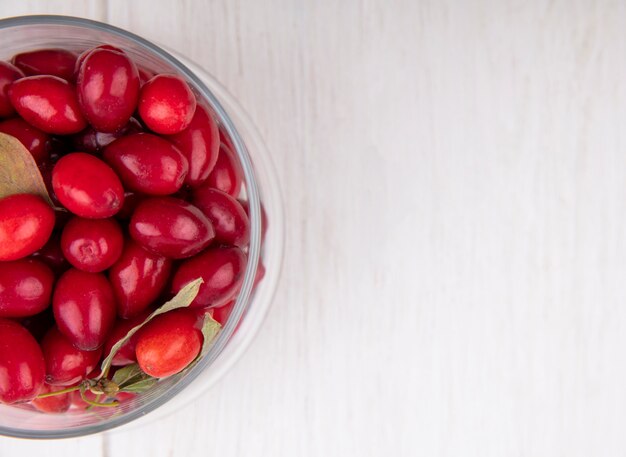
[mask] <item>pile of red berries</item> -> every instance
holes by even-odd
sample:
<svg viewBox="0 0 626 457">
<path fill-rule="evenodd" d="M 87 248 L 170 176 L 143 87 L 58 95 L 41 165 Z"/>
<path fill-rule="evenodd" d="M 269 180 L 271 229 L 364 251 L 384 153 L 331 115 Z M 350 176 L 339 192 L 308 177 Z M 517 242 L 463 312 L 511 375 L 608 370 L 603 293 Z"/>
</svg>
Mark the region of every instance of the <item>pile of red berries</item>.
<svg viewBox="0 0 626 457">
<path fill-rule="evenodd" d="M 30 403 L 40 411 L 59 412 L 81 403 L 82 396 L 67 394 L 47 397 L 43 394 L 70 388 L 97 374 L 100 362 L 128 331 L 194 279 L 204 280 L 191 306 L 157 316 L 125 343 L 112 360 L 116 367 L 137 363 L 144 374 L 158 379 L 181 371 L 198 355 L 203 339 L 198 323 L 208 311 L 220 324 L 227 318 L 243 281 L 250 230 L 246 201 L 238 200 L 242 187 L 242 172 L 229 140 L 218 125 L 211 111 L 200 103 L 183 77 L 170 74 L 152 74 L 136 65 L 123 50 L 105 44 L 78 54 L 62 49 L 37 50 L 15 55 L 10 63 L 0 61 L 0 131 L 19 140 L 32 155 L 45 182 L 54 207 L 41 196 L 19 193 L 0 198 L 0 403 Z"/>
</svg>

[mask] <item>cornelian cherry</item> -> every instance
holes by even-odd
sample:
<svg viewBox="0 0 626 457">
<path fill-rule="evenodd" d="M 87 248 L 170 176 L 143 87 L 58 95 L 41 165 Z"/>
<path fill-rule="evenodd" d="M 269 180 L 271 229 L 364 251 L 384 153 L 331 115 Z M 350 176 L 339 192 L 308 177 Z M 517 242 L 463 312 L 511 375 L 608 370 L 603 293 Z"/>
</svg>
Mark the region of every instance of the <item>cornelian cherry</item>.
<svg viewBox="0 0 626 457">
<path fill-rule="evenodd" d="M 243 177 L 243 171 L 232 150 L 223 143 L 220 146 L 218 158 L 216 163 L 211 173 L 203 185 L 209 187 L 218 189 L 236 198 L 238 197 L 241 189 Z"/>
<path fill-rule="evenodd" d="M 0 199 L 0 261 L 16 260 L 31 254 L 41 248 L 48 240 L 54 227 L 55 219 L 54 211 L 41 197 L 29 194 L 17 194 Z"/>
<path fill-rule="evenodd" d="M 46 413 L 64 413 L 71 407 L 71 398 L 70 393 L 64 393 L 46 397 L 33 399 L 31 403 L 37 410 Z M 48 384 L 44 384 L 40 394 L 48 393 L 63 390 L 64 386 L 53 386 Z"/>
<path fill-rule="evenodd" d="M 166 286 L 172 267 L 172 261 L 165 257 L 148 251 L 132 240 L 127 240 L 121 257 L 109 270 L 109 278 L 117 303 L 118 316 L 126 319 L 134 317 L 142 312 L 159 296 Z"/>
<path fill-rule="evenodd" d="M 15 55 L 12 59 L 12 63 L 23 71 L 25 75 L 29 76 L 40 75 L 49 75 L 58 77 L 71 82 L 74 78 L 74 69 L 77 57 L 75 53 L 62 49 L 41 49 L 27 52 Z"/>
<path fill-rule="evenodd" d="M 52 303 L 55 319 L 60 330 L 71 342 L 74 346 L 82 350 L 95 350 L 103 344 L 114 323 L 116 315 L 116 305 L 111 286 L 103 274 L 86 272 L 72 268 L 64 273 L 57 282 L 53 295 Z"/>
<path fill-rule="evenodd" d="M 15 110 L 9 99 L 8 91 L 11 84 L 16 80 L 25 77 L 24 73 L 19 69 L 13 65 L 3 61 L 0 61 L 0 118 L 9 116 L 13 114 Z"/>
<path fill-rule="evenodd" d="M 131 319 L 121 319 L 117 321 L 105 343 L 103 353 L 107 356 L 115 344 L 121 339 L 126 336 L 131 329 L 140 324 L 147 318 L 149 313 L 145 312 Z M 124 366 L 133 363 L 137 361 L 135 350 L 138 334 L 136 332 L 129 340 L 125 342 L 115 354 L 112 360 L 112 366 Z"/>
<path fill-rule="evenodd" d="M 214 237 L 215 233 L 211 223 L 203 213 L 195 206 L 183 200 L 170 197 L 153 197 L 144 200 L 138 205 L 131 219 L 129 229 L 131 237 L 149 251 L 174 259 L 179 259 L 193 256 L 206 248 Z"/>
<path fill-rule="evenodd" d="M 87 219 L 75 217 L 65 225 L 61 239 L 61 246 L 65 258 L 75 267 L 81 270 L 94 273 L 105 270 L 115 263 L 121 255 L 124 243 L 122 231 L 118 223 L 113 219 Z"/>
<path fill-rule="evenodd" d="M 13 118 L 0 122 L 0 132 L 10 135 L 18 139 L 29 151 L 39 165 L 49 158 L 51 147 L 51 140 L 48 134 L 32 126 L 20 118 Z"/>
<path fill-rule="evenodd" d="M 17 261 L 7 262 L 0 262 L 0 317 L 22 317 L 35 315 L 49 306 L 54 278 L 52 270 L 43 262 L 33 259 L 22 259 Z"/>
<path fill-rule="evenodd" d="M 77 90 L 79 103 L 86 120 L 97 130 L 103 132 L 115 132 L 127 124 L 137 105 L 139 94 L 139 78 L 136 66 L 123 52 L 100 48 L 89 52 L 82 60 L 78 70 L 77 79 Z"/>
<path fill-rule="evenodd" d="M 91 155 L 84 153 L 72 153 L 61 158 L 54 167 L 52 173 L 52 186 L 56 196 L 63 206 L 76 215 L 87 218 L 107 218 L 118 212 L 122 206 L 124 197 L 124 190 L 119 179 L 113 170 L 103 161 Z"/>
<path fill-rule="evenodd" d="M 154 77 L 144 84 L 141 89 L 138 109 L 140 116 L 148 128 L 159 134 L 175 134 L 182 131 L 190 125 L 196 109 L 196 98 L 185 80 L 179 76 L 162 74 Z"/>
<path fill-rule="evenodd" d="M 24 327 L 17 323 L 7 319 L 0 318 L 0 402 L 8 404 L 32 400 L 43 388 L 45 369 L 44 360 L 40 346 L 35 339 Z"/>
<path fill-rule="evenodd" d="M 202 187 L 195 190 L 193 194 L 193 204 L 199 208 L 207 217 L 211 222 L 215 230 L 215 241 L 226 244 L 242 247 L 246 246 L 249 242 L 250 236 L 250 222 L 244 209 L 240 203 L 231 196 L 219 190 L 206 187 Z"/>
<path fill-rule="evenodd" d="M 199 353 L 203 340 L 202 334 L 198 327 L 198 316 L 193 310 L 185 309 L 179 309 L 157 316 L 149 322 L 140 330 L 135 349 L 138 364 L 146 374 L 159 378 L 168 377 L 181 371 L 193 361 Z"/>
<path fill-rule="evenodd" d="M 80 110 L 74 87 L 66 81 L 55 76 L 30 76 L 15 81 L 9 88 L 8 92 L 11 103 L 22 118 L 35 127 L 45 132 L 59 135 L 76 133 L 85 128 L 87 124 Z"/>
</svg>

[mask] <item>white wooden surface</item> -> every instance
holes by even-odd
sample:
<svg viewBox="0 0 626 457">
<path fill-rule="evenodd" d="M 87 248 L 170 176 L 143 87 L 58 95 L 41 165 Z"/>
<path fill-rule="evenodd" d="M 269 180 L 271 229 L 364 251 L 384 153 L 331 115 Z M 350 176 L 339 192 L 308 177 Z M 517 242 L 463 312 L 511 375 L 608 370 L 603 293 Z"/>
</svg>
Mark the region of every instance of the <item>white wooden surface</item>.
<svg viewBox="0 0 626 457">
<path fill-rule="evenodd" d="M 618 456 L 626 449 L 626 94 L 626 4 L 619 1 L 416 0 L 398 1 L 179 0 L 1 1 L 0 16 L 42 12 L 78 15 L 107 21 L 181 51 L 213 73 L 246 107 L 272 150 L 285 196 L 287 220 L 286 258 L 282 282 L 264 328 L 244 358 L 206 397 L 168 418 L 141 428 L 76 440 L 36 443 L 0 438 L 0 455 L 121 457 L 130 455 L 163 456 L 339 456 Z"/>
</svg>

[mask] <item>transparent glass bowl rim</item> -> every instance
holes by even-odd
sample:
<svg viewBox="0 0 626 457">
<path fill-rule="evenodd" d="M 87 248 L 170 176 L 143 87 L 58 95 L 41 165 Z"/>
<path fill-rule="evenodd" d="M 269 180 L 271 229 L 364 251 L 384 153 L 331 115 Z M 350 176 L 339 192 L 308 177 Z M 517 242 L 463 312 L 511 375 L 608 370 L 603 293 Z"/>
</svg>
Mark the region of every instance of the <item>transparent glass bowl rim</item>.
<svg viewBox="0 0 626 457">
<path fill-rule="evenodd" d="M 215 361 L 226 345 L 248 305 L 261 250 L 260 203 L 259 193 L 251 161 L 247 149 L 230 118 L 218 100 L 204 82 L 180 61 L 164 49 L 141 37 L 125 30 L 102 22 L 76 17 L 57 15 L 30 15 L 0 19 L 0 30 L 14 27 L 51 25 L 79 27 L 109 33 L 130 41 L 152 53 L 172 66 L 189 81 L 205 100 L 210 104 L 222 126 L 232 141 L 237 156 L 243 169 L 250 214 L 251 232 L 247 266 L 242 287 L 230 316 L 210 350 L 202 360 L 171 387 L 158 397 L 150 399 L 147 403 L 121 416 L 98 423 L 64 430 L 42 430 L 32 431 L 15 428 L 0 427 L 0 435 L 34 439 L 64 438 L 88 435 L 117 427 L 144 416 L 175 397 Z"/>
</svg>

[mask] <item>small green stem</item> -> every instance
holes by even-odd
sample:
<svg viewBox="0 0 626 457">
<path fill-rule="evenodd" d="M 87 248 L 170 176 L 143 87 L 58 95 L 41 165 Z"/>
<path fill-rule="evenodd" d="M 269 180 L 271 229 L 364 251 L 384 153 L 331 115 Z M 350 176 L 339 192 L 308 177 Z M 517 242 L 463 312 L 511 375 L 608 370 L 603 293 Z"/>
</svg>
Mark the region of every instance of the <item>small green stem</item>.
<svg viewBox="0 0 626 457">
<path fill-rule="evenodd" d="M 76 385 L 78 386 L 74 386 L 66 388 L 61 390 L 49 392 L 37 395 L 36 399 L 37 398 L 45 398 L 63 394 L 72 392 L 80 389 L 80 385 Z"/>
<path fill-rule="evenodd" d="M 103 403 L 96 401 L 92 401 L 86 398 L 84 394 L 85 390 L 81 390 L 81 397 L 84 402 L 91 406 L 104 407 L 114 407 L 119 405 L 119 401 L 115 401 L 108 403 Z M 99 399 L 100 395 L 96 396 L 96 400 Z"/>
</svg>

